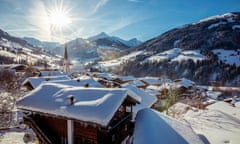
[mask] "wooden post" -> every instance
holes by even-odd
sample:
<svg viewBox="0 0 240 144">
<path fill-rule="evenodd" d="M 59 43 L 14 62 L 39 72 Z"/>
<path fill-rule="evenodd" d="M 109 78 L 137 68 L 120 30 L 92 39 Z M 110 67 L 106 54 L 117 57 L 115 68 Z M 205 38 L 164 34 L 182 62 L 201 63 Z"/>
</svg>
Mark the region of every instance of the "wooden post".
<svg viewBox="0 0 240 144">
<path fill-rule="evenodd" d="M 68 144 L 74 144 L 73 137 L 73 133 L 74 129 L 73 122 L 72 120 L 67 120 L 67 130 L 68 140 Z"/>
</svg>

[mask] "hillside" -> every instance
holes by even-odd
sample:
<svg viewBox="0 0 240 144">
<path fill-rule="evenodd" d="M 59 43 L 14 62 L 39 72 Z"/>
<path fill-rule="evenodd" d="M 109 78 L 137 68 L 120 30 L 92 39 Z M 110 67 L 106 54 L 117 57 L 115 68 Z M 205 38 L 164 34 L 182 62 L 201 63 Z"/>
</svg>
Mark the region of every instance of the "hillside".
<svg viewBox="0 0 240 144">
<path fill-rule="evenodd" d="M 27 42 L 27 41 L 17 37 L 10 35 L 6 32 L 0 29 L 0 64 L 11 64 L 16 63 L 38 65 L 42 65 L 46 63 L 49 65 L 55 65 L 56 67 L 55 63 L 60 61 L 60 58 L 51 53 L 45 51 L 39 47 L 31 44 Z"/>
<path fill-rule="evenodd" d="M 30 37 L 25 37 L 22 39 L 33 45 L 34 46 L 42 48 L 46 50 L 51 51 L 57 47 L 58 46 L 60 46 L 60 43 L 56 42 L 53 42 L 41 41 L 37 39 Z"/>
<path fill-rule="evenodd" d="M 171 30 L 157 37 L 147 41 L 139 45 L 128 50 L 129 54 L 125 58 L 121 58 L 115 61 L 106 62 L 100 64 L 101 70 L 110 65 L 116 68 L 115 72 L 126 75 L 145 76 L 157 76 L 166 75 L 172 79 L 184 77 L 195 81 L 200 84 L 208 84 L 213 80 L 225 85 L 240 85 L 240 39 L 240 13 L 226 13 L 228 14 L 218 15 L 201 20 L 198 22 L 182 26 Z"/>
</svg>

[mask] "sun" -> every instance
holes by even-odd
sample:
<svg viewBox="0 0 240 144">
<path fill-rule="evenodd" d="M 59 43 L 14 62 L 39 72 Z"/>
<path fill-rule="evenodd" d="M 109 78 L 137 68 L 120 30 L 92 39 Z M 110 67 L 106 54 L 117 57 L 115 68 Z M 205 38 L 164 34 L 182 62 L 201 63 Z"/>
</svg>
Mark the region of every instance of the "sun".
<svg viewBox="0 0 240 144">
<path fill-rule="evenodd" d="M 59 4 L 61 5 L 58 5 L 53 8 L 48 10 L 48 17 L 50 25 L 52 30 L 57 31 L 62 31 L 65 27 L 69 26 L 72 22 L 72 18 L 69 15 L 69 10 L 67 8 L 63 7 L 63 5 Z"/>
</svg>

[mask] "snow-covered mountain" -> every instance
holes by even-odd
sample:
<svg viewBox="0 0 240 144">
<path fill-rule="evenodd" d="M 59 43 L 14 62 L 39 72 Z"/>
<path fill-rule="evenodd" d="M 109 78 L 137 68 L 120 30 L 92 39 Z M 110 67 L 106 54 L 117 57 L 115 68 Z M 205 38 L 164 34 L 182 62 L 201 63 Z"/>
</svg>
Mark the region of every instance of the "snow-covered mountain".
<svg viewBox="0 0 240 144">
<path fill-rule="evenodd" d="M 118 37 L 114 36 L 110 36 L 104 32 L 101 32 L 101 33 L 95 36 L 89 37 L 88 40 L 93 41 L 95 41 L 99 39 L 108 39 L 112 41 L 119 42 L 120 42 L 129 47 L 133 47 L 138 45 L 142 43 L 141 41 L 135 38 L 133 38 L 129 40 L 124 40 Z"/>
<path fill-rule="evenodd" d="M 115 60 L 99 63 L 102 70 L 111 69 L 112 66 L 116 68 L 115 72 L 126 75 L 145 76 L 157 76 L 166 75 L 171 78 L 174 79 L 185 77 L 195 81 L 201 84 L 209 84 L 209 82 L 214 81 L 228 85 L 240 85 L 240 31 L 240 13 L 236 12 L 237 13 L 229 13 L 215 16 L 201 20 L 198 22 L 186 25 L 173 29 L 136 47 L 128 49 L 129 54 Z"/>
<path fill-rule="evenodd" d="M 61 43 L 55 42 L 53 42 L 41 41 L 35 38 L 29 37 L 25 37 L 22 39 L 33 45 L 34 46 L 41 48 L 44 48 L 46 50 L 50 50 L 50 51 L 55 48 L 61 45 L 59 44 Z"/>
<path fill-rule="evenodd" d="M 88 38 L 86 39 L 80 38 L 70 41 L 67 43 L 68 47 L 68 52 L 70 56 L 71 59 L 87 60 L 92 59 L 110 59 L 114 57 L 118 57 L 128 49 L 135 46 L 139 45 L 141 42 L 135 38 L 128 41 L 122 39 L 118 37 L 113 36 L 109 36 L 109 35 L 103 32 L 101 33 L 96 35 Z M 63 45 L 59 47 L 58 47 L 53 51 L 57 53 L 60 54 L 64 53 L 63 52 Z"/>
<path fill-rule="evenodd" d="M 23 63 L 21 64 L 34 64 L 32 65 L 39 64 L 43 64 L 47 62 L 50 66 L 51 65 L 55 64 L 55 62 L 60 61 L 60 58 L 52 54 L 41 49 L 41 48 L 31 44 L 24 40 L 20 38 L 9 35 L 8 33 L 1 30 L 0 31 L 0 64 Z"/>
</svg>

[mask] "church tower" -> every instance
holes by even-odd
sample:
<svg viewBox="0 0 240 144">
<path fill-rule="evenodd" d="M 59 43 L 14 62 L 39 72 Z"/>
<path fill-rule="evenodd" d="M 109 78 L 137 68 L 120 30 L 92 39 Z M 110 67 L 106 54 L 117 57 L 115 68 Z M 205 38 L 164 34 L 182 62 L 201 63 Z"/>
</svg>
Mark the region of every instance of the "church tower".
<svg viewBox="0 0 240 144">
<path fill-rule="evenodd" d="M 67 43 L 65 43 L 64 50 L 64 56 L 63 67 L 63 71 L 67 73 L 71 72 L 70 71 L 70 67 L 69 66 L 70 64 L 68 60 L 67 46 Z"/>
</svg>

